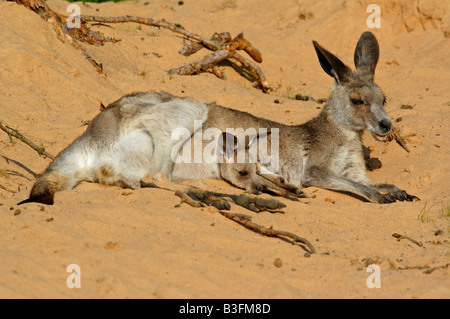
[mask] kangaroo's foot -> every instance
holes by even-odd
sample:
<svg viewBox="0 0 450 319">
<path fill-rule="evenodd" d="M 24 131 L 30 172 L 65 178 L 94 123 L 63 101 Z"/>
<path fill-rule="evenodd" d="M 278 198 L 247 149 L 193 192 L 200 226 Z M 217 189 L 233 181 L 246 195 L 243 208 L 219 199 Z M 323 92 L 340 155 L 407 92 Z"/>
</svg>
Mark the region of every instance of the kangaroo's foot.
<svg viewBox="0 0 450 319">
<path fill-rule="evenodd" d="M 419 200 L 421 199 L 416 196 L 408 194 L 407 192 L 396 187 L 395 185 L 382 183 L 383 184 L 378 184 L 372 185 L 374 189 L 385 193 L 387 194 L 383 194 L 385 200 L 389 202 L 402 201 L 421 201 Z M 391 200 L 393 201 L 388 201 Z"/>
<path fill-rule="evenodd" d="M 273 213 L 284 213 L 278 209 L 286 207 L 283 203 L 273 199 L 264 199 L 255 197 L 251 197 L 246 194 L 236 195 L 217 193 L 212 192 L 199 189 L 191 189 L 183 194 L 176 194 L 183 199 L 193 207 L 212 206 L 220 210 L 230 210 L 231 206 L 228 198 L 232 200 L 235 204 L 245 208 L 246 209 L 255 212 L 267 211 Z M 186 198 L 187 195 L 190 198 Z"/>
</svg>

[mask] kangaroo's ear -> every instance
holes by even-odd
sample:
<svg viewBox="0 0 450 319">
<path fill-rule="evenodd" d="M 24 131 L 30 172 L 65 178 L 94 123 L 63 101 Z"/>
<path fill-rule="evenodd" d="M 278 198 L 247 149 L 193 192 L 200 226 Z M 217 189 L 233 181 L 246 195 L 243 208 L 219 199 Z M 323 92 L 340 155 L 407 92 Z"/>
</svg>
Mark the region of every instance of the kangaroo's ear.
<svg viewBox="0 0 450 319">
<path fill-rule="evenodd" d="M 235 135 L 232 134 L 227 132 L 222 132 L 218 142 L 218 151 L 220 155 L 224 155 L 227 159 L 231 158 L 233 156 L 238 144 L 238 140 Z"/>
<path fill-rule="evenodd" d="M 377 40 L 374 35 L 370 32 L 364 32 L 361 36 L 356 46 L 354 57 L 355 66 L 357 69 L 366 68 L 374 75 L 375 70 L 379 57 L 379 45 Z"/>
<path fill-rule="evenodd" d="M 312 41 L 317 54 L 320 63 L 323 69 L 326 73 L 334 78 L 338 84 L 342 83 L 347 81 L 352 73 L 351 69 L 347 66 L 338 58 L 325 49 L 320 46 L 316 41 Z"/>
<path fill-rule="evenodd" d="M 271 134 L 271 131 L 266 132 L 252 136 L 249 136 L 249 140 L 247 146 L 246 144 L 246 148 L 247 150 L 254 146 L 256 146 L 257 141 L 258 141 L 261 139 L 265 138 Z"/>
</svg>

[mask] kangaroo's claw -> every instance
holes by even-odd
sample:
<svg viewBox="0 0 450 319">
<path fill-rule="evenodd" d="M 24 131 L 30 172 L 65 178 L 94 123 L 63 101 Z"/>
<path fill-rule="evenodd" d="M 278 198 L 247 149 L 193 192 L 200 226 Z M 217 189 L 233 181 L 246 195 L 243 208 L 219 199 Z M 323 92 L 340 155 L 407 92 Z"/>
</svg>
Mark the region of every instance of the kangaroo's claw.
<svg viewBox="0 0 450 319">
<path fill-rule="evenodd" d="M 418 196 L 411 195 L 407 193 L 404 191 L 402 192 L 404 192 L 403 196 L 403 200 L 406 201 L 420 201 L 420 198 L 416 197 Z"/>
<path fill-rule="evenodd" d="M 394 192 L 385 194 L 381 194 L 380 198 L 379 198 L 378 202 L 384 204 L 388 203 L 392 203 L 398 200 L 399 201 L 421 201 L 419 200 L 421 199 L 416 196 L 408 194 L 405 190 L 399 190 Z"/>
</svg>

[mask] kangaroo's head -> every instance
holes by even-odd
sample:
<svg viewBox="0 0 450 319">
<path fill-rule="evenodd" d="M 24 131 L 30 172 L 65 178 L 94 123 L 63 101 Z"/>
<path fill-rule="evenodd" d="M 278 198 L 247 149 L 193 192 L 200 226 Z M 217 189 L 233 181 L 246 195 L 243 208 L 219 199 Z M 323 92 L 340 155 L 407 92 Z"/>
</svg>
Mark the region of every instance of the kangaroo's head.
<svg viewBox="0 0 450 319">
<path fill-rule="evenodd" d="M 258 174 L 258 165 L 250 160 L 249 148 L 253 145 L 257 138 L 250 139 L 249 143 L 245 146 L 244 143 L 239 143 L 238 139 L 232 134 L 224 132 L 219 141 L 219 154 L 225 158 L 220 165 L 220 173 L 223 179 L 237 187 L 244 189 L 249 192 L 254 193 L 260 193 L 264 187 L 259 178 Z M 245 161 L 242 161 L 241 157 L 238 156 L 239 152 L 245 152 Z"/>
<path fill-rule="evenodd" d="M 356 46 L 354 54 L 354 62 L 356 68 L 354 72 L 338 58 L 320 46 L 317 42 L 313 41 L 313 44 L 322 67 L 324 71 L 335 79 L 335 83 L 324 111 L 339 125 L 353 131 L 359 131 L 366 129 L 379 136 L 385 136 L 389 134 L 392 127 L 392 123 L 385 110 L 384 105 L 386 101 L 383 93 L 379 87 L 374 83 L 374 74 L 379 56 L 379 45 L 374 35 L 369 32 L 364 32 L 361 36 Z"/>
</svg>

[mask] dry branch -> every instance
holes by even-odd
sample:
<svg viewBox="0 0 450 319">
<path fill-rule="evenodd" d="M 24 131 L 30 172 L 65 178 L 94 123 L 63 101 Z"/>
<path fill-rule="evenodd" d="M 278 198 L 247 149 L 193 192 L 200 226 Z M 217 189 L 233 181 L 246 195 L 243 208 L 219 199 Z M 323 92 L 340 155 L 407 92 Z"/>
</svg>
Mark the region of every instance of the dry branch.
<svg viewBox="0 0 450 319">
<path fill-rule="evenodd" d="M 271 227 L 267 228 L 252 222 L 249 217 L 241 214 L 235 214 L 223 211 L 219 211 L 219 213 L 228 218 L 248 228 L 258 232 L 264 235 L 272 237 L 287 237 L 291 239 L 295 242 L 305 244 L 309 249 L 311 253 L 316 253 L 314 246 L 306 239 L 289 232 L 278 230 L 276 230 Z"/>
<path fill-rule="evenodd" d="M 217 195 L 226 195 L 224 194 L 219 194 L 195 190 L 197 191 L 187 193 L 182 191 L 176 191 L 175 195 L 181 198 L 183 202 L 188 204 L 193 207 L 205 207 L 205 203 L 217 207 L 220 214 L 250 229 L 270 237 L 286 237 L 292 239 L 293 242 L 298 243 L 302 243 L 308 247 L 310 253 L 316 253 L 314 246 L 306 239 L 289 232 L 280 230 L 275 230 L 271 227 L 267 228 L 252 222 L 251 217 L 246 215 L 226 212 L 221 209 L 225 209 L 229 210 L 229 206 L 223 204 L 224 200 L 217 198 Z M 263 200 L 265 205 L 270 204 L 268 200 Z M 233 195 L 227 195 L 232 199 Z M 237 205 L 239 201 L 234 200 Z M 216 205 L 221 203 L 222 201 L 222 205 Z M 271 209 L 265 209 L 269 211 Z"/>
<path fill-rule="evenodd" d="M 45 156 L 54 160 L 55 158 L 54 156 L 45 151 L 45 149 L 35 144 L 25 137 L 19 132 L 18 131 L 7 126 L 4 126 L 1 121 L 0 124 L 0 129 L 1 129 L 6 132 L 9 136 L 13 136 L 15 137 L 35 150 L 41 155 Z"/>
<path fill-rule="evenodd" d="M 176 33 L 183 35 L 186 39 L 192 41 L 192 44 L 183 47 L 180 53 L 184 55 L 191 55 L 204 47 L 210 50 L 218 51 L 198 62 L 193 66 L 189 65 L 169 71 L 170 74 L 193 74 L 201 72 L 210 72 L 221 78 L 224 78 L 223 73 L 217 68 L 216 63 L 226 59 L 232 58 L 240 63 L 242 68 L 246 69 L 256 80 L 264 92 L 269 91 L 269 86 L 261 69 L 253 63 L 235 52 L 237 50 L 243 50 L 249 54 L 255 61 L 262 62 L 261 53 L 254 47 L 241 34 L 232 41 L 229 33 L 224 33 L 216 34 L 210 39 L 205 38 L 184 29 L 180 24 L 172 23 L 162 20 L 155 20 L 151 18 L 146 18 L 134 16 L 107 17 L 80 15 L 80 26 L 76 28 L 69 28 L 67 22 L 68 17 L 59 14 L 50 9 L 44 0 L 13 0 L 18 4 L 22 5 L 35 12 L 43 19 L 52 25 L 56 33 L 58 39 L 64 42 L 68 42 L 84 56 L 93 66 L 101 76 L 106 77 L 101 63 L 98 63 L 88 55 L 78 42 L 97 45 L 103 45 L 107 42 L 117 42 L 118 40 L 103 36 L 98 32 L 90 30 L 88 22 L 107 23 L 124 23 L 131 22 L 160 28 L 164 28 Z"/>
<path fill-rule="evenodd" d="M 190 55 L 198 51 L 203 47 L 216 52 L 205 57 L 200 61 L 167 71 L 171 74 L 189 75 L 201 72 L 211 72 L 223 79 L 223 74 L 217 70 L 216 65 L 219 62 L 231 58 L 239 62 L 243 68 L 250 72 L 258 82 L 264 92 L 268 92 L 270 89 L 269 85 L 261 69 L 253 63 L 235 52 L 237 50 L 243 50 L 248 53 L 251 58 L 258 62 L 262 62 L 261 53 L 247 40 L 241 34 L 232 40 L 228 32 L 220 33 L 215 33 L 211 39 L 208 39 L 186 30 L 180 24 L 172 23 L 162 20 L 155 20 L 151 18 L 146 18 L 134 16 L 109 17 L 91 16 L 80 15 L 81 21 L 86 22 L 115 23 L 123 23 L 132 22 L 155 27 L 164 28 L 176 33 L 183 35 L 188 40 L 194 41 L 189 45 L 185 44 L 179 52 L 183 55 Z"/>
<path fill-rule="evenodd" d="M 229 58 L 236 58 L 235 50 L 245 50 L 256 62 L 262 62 L 262 60 L 260 52 L 252 46 L 250 42 L 244 38 L 242 33 L 233 39 L 227 42 L 219 49 L 196 62 L 177 68 L 169 70 L 168 73 L 170 74 L 191 75 L 206 71 L 211 73 L 211 69 L 218 77 L 223 77 L 222 75 L 218 75 L 216 70 L 214 71 L 217 63 Z M 255 67 L 251 66 L 246 60 L 245 67 L 247 69 L 252 69 Z M 256 77 L 260 77 L 256 71 Z M 185 52 L 190 54 L 190 51 Z"/>
<path fill-rule="evenodd" d="M 18 193 L 16 191 L 10 190 L 2 185 L 0 183 L 0 189 L 2 189 L 6 191 L 15 194 L 13 193 Z"/>
<path fill-rule="evenodd" d="M 392 127 L 391 133 L 388 135 L 387 140 L 390 141 L 395 140 L 401 146 L 409 153 L 410 151 L 406 144 L 406 142 L 400 135 L 398 131 L 395 127 Z"/>
<path fill-rule="evenodd" d="M 102 70 L 102 65 L 98 63 L 87 54 L 83 48 L 76 42 L 79 41 L 90 44 L 103 45 L 107 42 L 117 42 L 114 39 L 105 37 L 99 33 L 91 30 L 84 24 L 80 24 L 80 28 L 69 28 L 67 25 L 67 17 L 59 14 L 50 9 L 46 3 L 42 0 L 15 0 L 16 3 L 22 5 L 38 14 L 41 18 L 52 25 L 56 33 L 58 39 L 63 42 L 67 41 L 86 58 L 101 76 L 106 76 Z"/>
<path fill-rule="evenodd" d="M 401 241 L 399 240 L 404 239 L 408 240 L 417 245 L 420 247 L 423 247 L 423 244 L 418 242 L 415 240 L 407 236 L 396 233 L 393 233 L 392 236 L 398 240 L 396 241 Z"/>
<path fill-rule="evenodd" d="M 200 43 L 196 43 L 194 42 L 189 44 L 185 43 L 182 48 L 178 51 L 178 53 L 185 56 L 189 56 L 201 50 L 203 47 Z"/>
<path fill-rule="evenodd" d="M 431 267 L 427 265 L 421 266 L 410 266 L 400 267 L 396 269 L 399 270 L 411 270 L 415 269 L 424 270 L 423 273 L 428 274 L 430 274 L 436 270 L 441 269 L 447 269 L 450 264 L 450 263 L 447 263 L 447 264 L 430 268 Z"/>
</svg>

